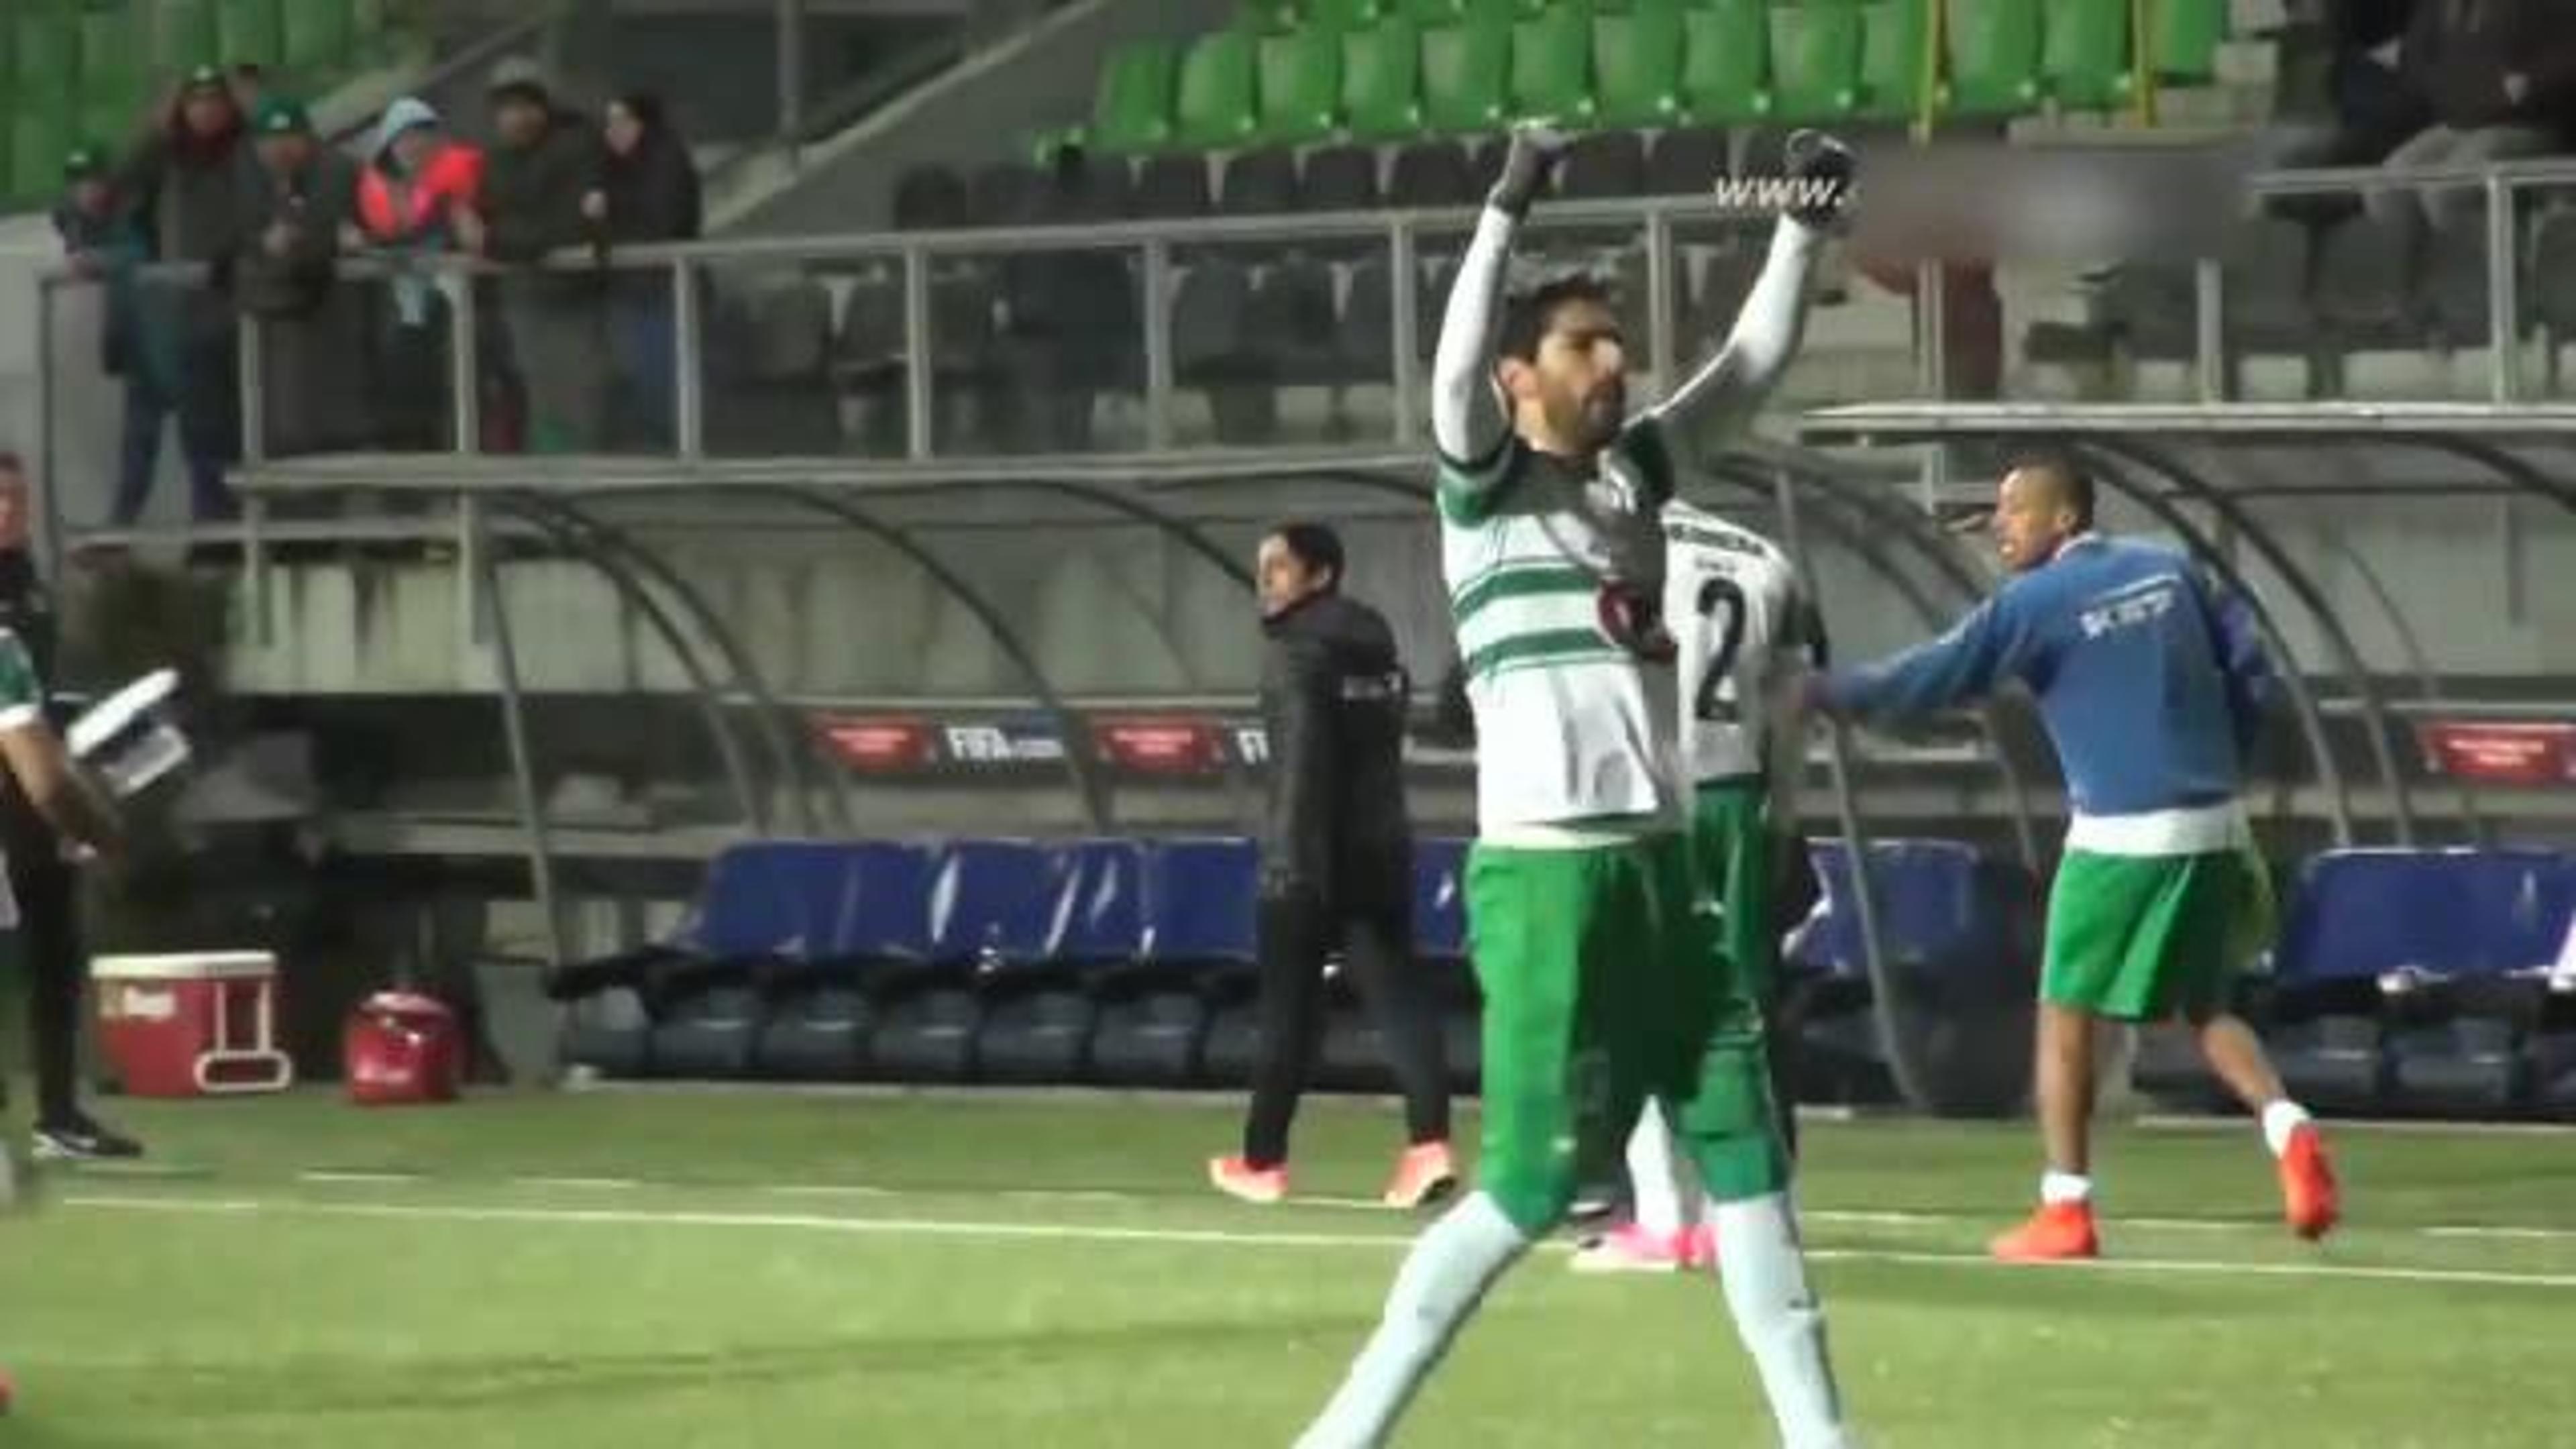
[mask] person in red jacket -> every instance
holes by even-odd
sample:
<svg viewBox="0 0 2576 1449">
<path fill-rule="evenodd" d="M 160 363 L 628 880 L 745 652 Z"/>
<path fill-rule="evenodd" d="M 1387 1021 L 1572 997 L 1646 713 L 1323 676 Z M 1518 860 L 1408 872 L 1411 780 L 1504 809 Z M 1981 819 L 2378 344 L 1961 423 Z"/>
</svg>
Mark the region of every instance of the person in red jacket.
<svg viewBox="0 0 2576 1449">
<path fill-rule="evenodd" d="M 359 241 L 381 253 L 419 255 L 471 249 L 482 225 L 478 209 L 484 166 L 481 149 L 448 136 L 437 112 L 418 99 L 404 98 L 389 105 L 377 129 L 369 163 L 361 174 L 357 207 Z M 411 273 L 395 276 L 375 337 L 382 391 L 377 407 L 388 447 L 421 451 L 446 448 L 452 411 L 446 355 L 451 335 L 446 300 L 430 275 Z"/>
</svg>

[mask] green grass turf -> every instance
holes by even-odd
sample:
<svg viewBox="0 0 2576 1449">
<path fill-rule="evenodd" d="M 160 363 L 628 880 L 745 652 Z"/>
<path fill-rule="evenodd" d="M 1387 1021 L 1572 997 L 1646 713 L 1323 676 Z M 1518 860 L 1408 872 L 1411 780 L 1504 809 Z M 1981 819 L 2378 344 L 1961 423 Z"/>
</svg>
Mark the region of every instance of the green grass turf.
<svg viewBox="0 0 2576 1449">
<path fill-rule="evenodd" d="M 0 1356 L 22 1383 L 0 1446 L 333 1446 L 383 1440 L 465 1446 L 1019 1446 L 1142 1449 L 1289 1443 L 1362 1340 L 1414 1223 L 1355 1203 L 1378 1188 L 1394 1134 L 1381 1107 L 1318 1102 L 1300 1128 L 1298 1189 L 1322 1199 L 1262 1211 L 1215 1198 L 1199 1185 L 1200 1159 L 1229 1145 L 1231 1108 L 1173 1102 L 623 1093 L 480 1099 L 451 1109 L 363 1112 L 320 1094 L 215 1103 L 114 1105 L 156 1148 L 155 1173 L 57 1172 L 44 1211 L 0 1223 Z M 1805 1200 L 1846 1391 L 1871 1446 L 2534 1446 L 2576 1443 L 2576 1135 L 2354 1130 L 2338 1134 L 2353 1225 L 2322 1249 L 2294 1243 L 2276 1227 L 2268 1170 L 2247 1127 L 2113 1133 L 2101 1164 L 2118 1268 L 1996 1269 L 1975 1257 L 1985 1236 L 2024 1207 L 2033 1147 L 2017 1127 L 1887 1122 L 1809 1125 Z M 1551 1249 L 1505 1281 L 1407 1425 L 1405 1446 L 1654 1446 L 1769 1443 L 1759 1403 L 1710 1284 L 1682 1279 L 1578 1280 Z"/>
</svg>

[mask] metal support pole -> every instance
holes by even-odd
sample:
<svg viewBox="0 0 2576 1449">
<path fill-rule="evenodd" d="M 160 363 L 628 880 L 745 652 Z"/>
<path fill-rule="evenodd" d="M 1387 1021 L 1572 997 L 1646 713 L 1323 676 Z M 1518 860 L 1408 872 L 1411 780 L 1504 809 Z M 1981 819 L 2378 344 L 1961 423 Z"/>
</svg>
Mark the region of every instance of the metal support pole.
<svg viewBox="0 0 2576 1449">
<path fill-rule="evenodd" d="M 469 271 L 447 273 L 451 318 L 450 379 L 453 429 L 452 450 L 460 456 L 475 456 L 481 452 L 480 371 L 480 323 L 477 278 Z"/>
<path fill-rule="evenodd" d="M 265 427 L 265 382 L 262 361 L 262 323 L 256 315 L 243 314 L 236 331 L 237 364 L 242 453 L 244 463 L 255 465 L 266 460 Z"/>
<path fill-rule="evenodd" d="M 2229 381 L 2224 341 L 2224 278 L 2222 263 L 2216 258 L 2200 258 L 2195 265 L 2195 364 L 2198 396 L 2202 402 L 2221 402 L 2233 394 Z"/>
<path fill-rule="evenodd" d="M 1662 395 L 1670 396 L 1678 383 L 1678 362 L 1673 241 L 1669 219 L 1661 209 L 1649 210 L 1646 219 L 1647 306 L 1649 315 L 1648 362 Z"/>
<path fill-rule="evenodd" d="M 804 126 L 804 6 L 801 0 L 777 0 L 777 79 L 780 98 L 779 137 L 792 169 L 801 167 L 801 138 Z"/>
<path fill-rule="evenodd" d="M 933 427 L 932 372 L 934 339 L 930 295 L 929 256 L 917 245 L 907 245 L 902 255 L 902 307 L 905 341 L 905 394 L 908 457 L 917 461 L 932 457 Z"/>
<path fill-rule="evenodd" d="M 471 492 L 459 492 L 456 507 L 458 591 L 458 637 L 465 652 L 480 646 L 486 639 L 483 584 L 490 545 L 485 530 L 482 501 Z"/>
<path fill-rule="evenodd" d="M 489 599 L 497 679 L 500 687 L 503 721 L 517 803 L 525 831 L 534 895 L 546 925 L 546 945 L 550 966 L 561 967 L 569 960 L 570 948 L 556 888 L 549 830 L 537 784 L 512 629 L 496 562 L 487 548 L 479 550 L 486 593 Z"/>
<path fill-rule="evenodd" d="M 1868 843 L 1857 808 L 1848 732 L 1839 721 L 1827 721 L 1828 769 L 1847 855 L 1852 899 L 1872 987 L 1874 1012 L 1893 1078 L 1903 1099 L 1919 1109 L 1933 1101 L 1927 1085 L 1921 1079 L 1896 1028 L 1892 964 L 1884 948 L 1868 863 Z M 1774 471 L 1774 491 L 1782 522 L 1783 542 L 1810 600 L 1822 602 L 1810 556 L 1803 547 L 1794 480 L 1787 468 Z"/>
<path fill-rule="evenodd" d="M 698 263 L 683 258 L 673 264 L 672 276 L 675 347 L 673 359 L 676 452 L 682 460 L 696 461 L 704 457 L 704 393 L 702 367 L 703 336 Z"/>
<path fill-rule="evenodd" d="M 64 523 L 58 473 L 58 424 L 55 415 L 55 285 L 45 280 L 37 288 L 37 490 L 41 501 L 43 562 L 48 577 L 60 577 L 64 562 Z"/>
<path fill-rule="evenodd" d="M 1916 264 L 1916 285 L 1918 386 L 1925 397 L 1940 401 L 1947 398 L 1946 334 L 1947 330 L 1942 262 L 1930 258 Z"/>
<path fill-rule="evenodd" d="M 1389 285 L 1391 368 L 1396 441 L 1402 446 L 1419 443 L 1427 409 L 1419 404 L 1422 397 L 1419 325 L 1420 279 L 1418 272 L 1418 239 L 1410 221 L 1400 218 L 1393 223 L 1389 236 Z"/>
<path fill-rule="evenodd" d="M 2515 192 L 2500 175 L 2490 173 L 2486 179 L 2487 223 L 2486 239 L 2490 320 L 2491 401 L 2501 404 L 2513 402 L 2519 393 L 2518 266 L 2515 245 Z"/>
<path fill-rule="evenodd" d="M 1174 390 L 1174 358 L 1170 333 L 1172 270 L 1169 243 L 1156 238 L 1143 244 L 1141 297 L 1144 353 L 1146 367 L 1145 400 L 1148 447 L 1157 451 L 1172 447 L 1172 420 L 1170 414 Z"/>
</svg>

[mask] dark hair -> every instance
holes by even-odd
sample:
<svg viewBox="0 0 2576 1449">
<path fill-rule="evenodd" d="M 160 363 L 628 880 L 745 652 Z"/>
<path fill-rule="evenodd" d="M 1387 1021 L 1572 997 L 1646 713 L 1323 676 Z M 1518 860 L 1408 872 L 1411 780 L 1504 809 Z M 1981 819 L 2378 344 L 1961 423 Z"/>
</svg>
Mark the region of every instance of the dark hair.
<svg viewBox="0 0 2576 1449">
<path fill-rule="evenodd" d="M 1607 281 L 1589 274 L 1577 274 L 1552 280 L 1506 299 L 1497 355 L 1534 362 L 1541 341 L 1551 328 L 1559 311 L 1572 304 L 1591 303 L 1610 308 L 1614 302 L 1614 292 Z"/>
<path fill-rule="evenodd" d="M 2095 520 L 2097 489 L 2089 470 L 2072 454 L 2056 450 L 2043 450 L 2017 457 L 2011 471 L 2047 474 L 2054 480 L 2061 503 L 2076 516 L 2078 530 L 2091 530 Z"/>
<path fill-rule="evenodd" d="M 0 449 L 0 475 L 13 474 L 23 475 L 25 471 L 24 459 L 17 451 Z"/>
<path fill-rule="evenodd" d="M 658 94 L 644 91 L 630 91 L 614 96 L 611 102 L 632 114 L 648 135 L 665 131 L 667 122 L 667 114 L 664 102 Z"/>
<path fill-rule="evenodd" d="M 1281 539 L 1290 552 L 1312 571 L 1330 570 L 1332 580 L 1324 586 L 1327 592 L 1338 590 L 1344 576 L 1345 556 L 1343 544 L 1337 532 L 1328 525 L 1309 521 L 1283 522 L 1269 530 L 1268 536 Z"/>
</svg>

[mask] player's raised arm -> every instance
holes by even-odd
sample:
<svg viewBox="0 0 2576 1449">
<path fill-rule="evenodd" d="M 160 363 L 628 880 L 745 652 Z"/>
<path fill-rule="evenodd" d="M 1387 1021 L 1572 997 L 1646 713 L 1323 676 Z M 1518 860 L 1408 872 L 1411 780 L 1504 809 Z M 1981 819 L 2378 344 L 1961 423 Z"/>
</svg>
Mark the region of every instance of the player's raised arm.
<svg viewBox="0 0 2576 1449">
<path fill-rule="evenodd" d="M 1433 358 L 1432 415 L 1434 439 L 1446 462 L 1471 475 L 1491 464 L 1510 433 L 1496 372 L 1496 351 L 1508 265 L 1517 229 L 1566 148 L 1565 137 L 1545 127 L 1525 125 L 1513 128 L 1502 173 L 1492 189 L 1451 285 Z"/>
<path fill-rule="evenodd" d="M 1704 427 L 1735 428 L 1749 419 L 1785 371 L 1802 335 L 1809 280 L 1825 234 L 1847 199 L 1855 164 L 1851 153 L 1838 140 L 1804 129 L 1790 136 L 1783 154 L 1794 201 L 1775 228 L 1766 262 L 1718 353 L 1671 392 L 1653 413 L 1678 425 L 1678 435 L 1687 438 Z"/>
</svg>

